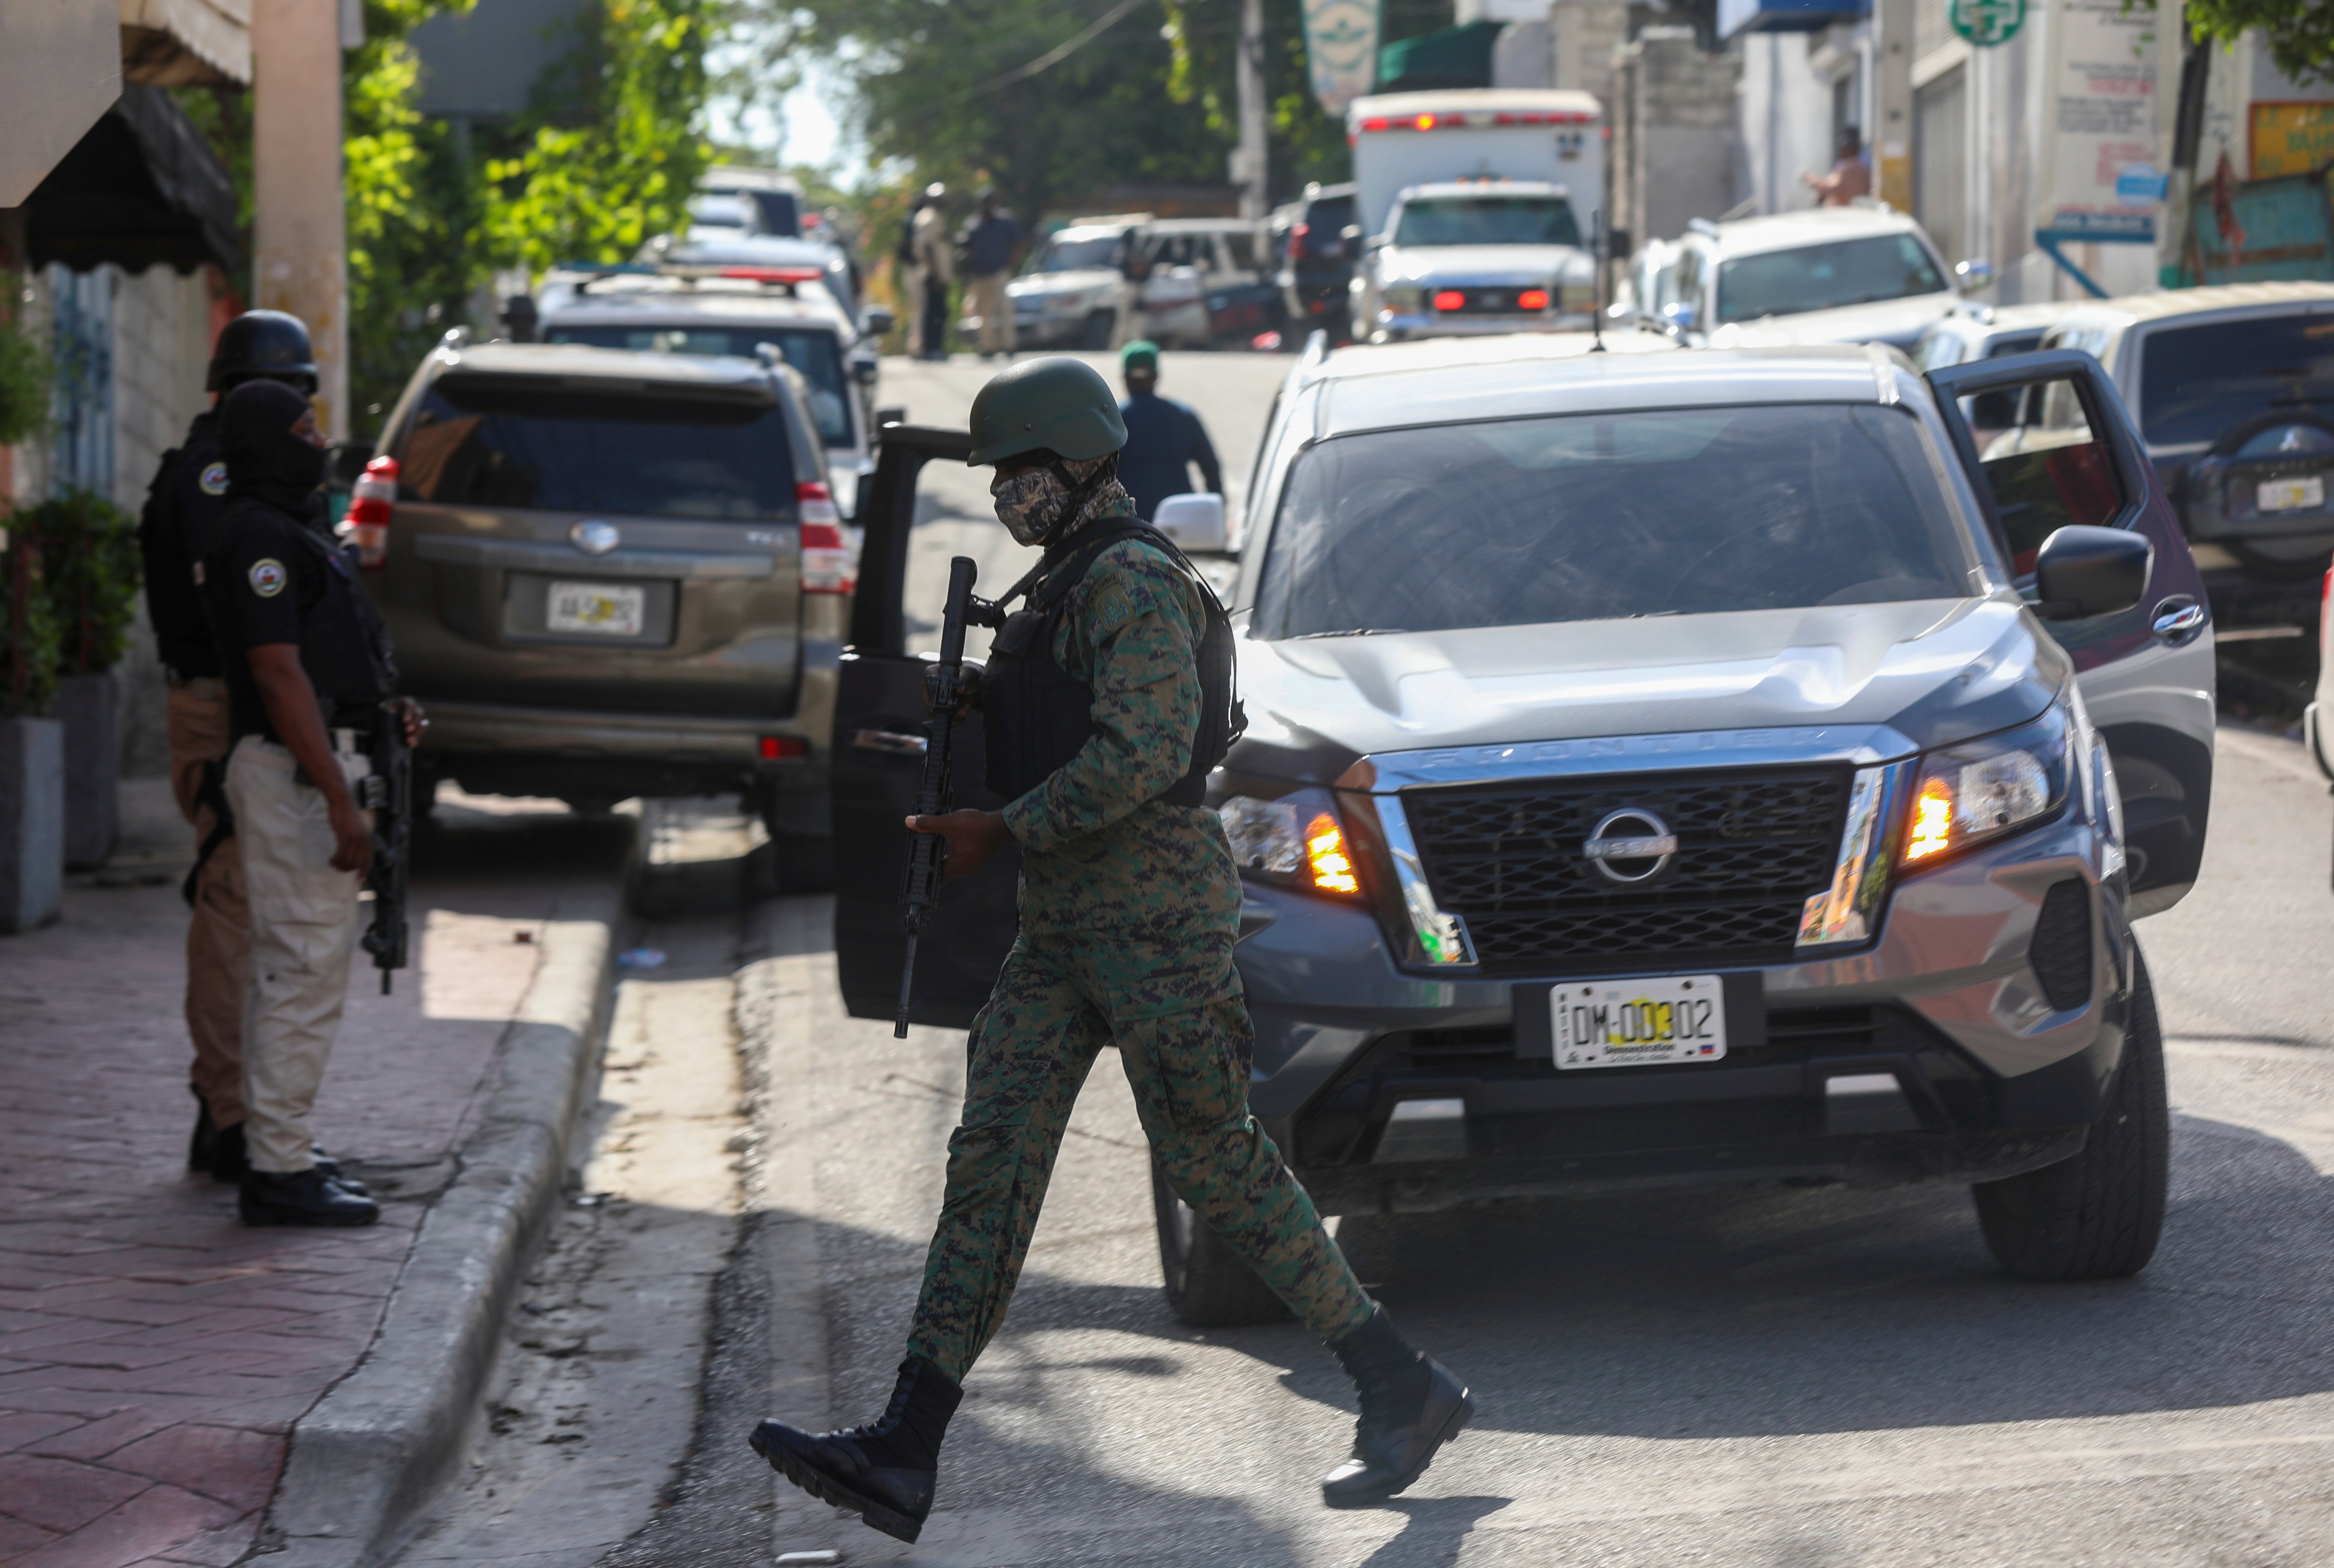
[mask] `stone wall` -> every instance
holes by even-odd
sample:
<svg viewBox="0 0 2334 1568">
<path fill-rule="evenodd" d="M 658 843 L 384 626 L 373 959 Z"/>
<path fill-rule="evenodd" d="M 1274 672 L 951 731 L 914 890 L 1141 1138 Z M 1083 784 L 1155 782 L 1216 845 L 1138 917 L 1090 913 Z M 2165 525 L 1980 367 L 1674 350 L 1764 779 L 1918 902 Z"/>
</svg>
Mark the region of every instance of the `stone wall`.
<svg viewBox="0 0 2334 1568">
<path fill-rule="evenodd" d="M 1734 206 L 1741 179 L 1741 154 L 1735 118 L 1741 56 L 1701 51 L 1690 28 L 1649 28 L 1622 52 L 1615 74 L 1614 160 L 1616 224 L 1630 230 L 1633 242 L 1677 238 L 1694 217 L 1717 219 Z"/>
</svg>

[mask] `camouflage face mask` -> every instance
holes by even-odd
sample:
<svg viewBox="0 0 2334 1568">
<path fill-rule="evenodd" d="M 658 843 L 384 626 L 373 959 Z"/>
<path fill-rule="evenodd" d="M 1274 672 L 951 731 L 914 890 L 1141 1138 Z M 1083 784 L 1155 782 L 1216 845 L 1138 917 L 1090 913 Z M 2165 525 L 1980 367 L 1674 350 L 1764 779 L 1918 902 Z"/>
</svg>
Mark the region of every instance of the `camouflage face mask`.
<svg viewBox="0 0 2334 1568">
<path fill-rule="evenodd" d="M 1011 478 L 997 477 L 990 486 L 996 515 L 1018 544 L 1027 546 L 1038 544 L 1056 530 L 1070 498 L 1069 489 L 1051 466 L 1030 470 Z"/>
</svg>

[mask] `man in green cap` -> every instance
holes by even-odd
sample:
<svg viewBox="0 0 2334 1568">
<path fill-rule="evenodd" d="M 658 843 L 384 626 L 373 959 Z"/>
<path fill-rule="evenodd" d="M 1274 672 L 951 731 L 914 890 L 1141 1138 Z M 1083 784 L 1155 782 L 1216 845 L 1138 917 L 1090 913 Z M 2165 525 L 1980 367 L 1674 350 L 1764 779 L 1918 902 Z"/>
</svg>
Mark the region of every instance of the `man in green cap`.
<svg viewBox="0 0 2334 1568">
<path fill-rule="evenodd" d="M 1220 468 L 1215 451 L 1196 412 L 1184 404 L 1159 396 L 1160 351 L 1154 342 L 1136 340 L 1122 351 L 1122 375 L 1128 395 L 1119 406 L 1127 438 L 1119 460 L 1119 479 L 1133 498 L 1136 515 L 1147 520 L 1155 516 L 1158 504 L 1170 495 L 1191 493 L 1190 469 L 1196 465 L 1201 474 L 1201 490 L 1220 494 L 1223 488 Z"/>
<path fill-rule="evenodd" d="M 994 467 L 994 508 L 1016 540 L 1046 552 L 1027 605 L 998 635 L 980 688 L 993 772 L 1017 777 L 1005 810 L 909 818 L 911 830 L 945 836 L 949 875 L 967 875 L 1011 838 L 1023 850 L 1019 935 L 971 1032 L 963 1118 L 950 1140 L 947 1189 L 897 1384 L 884 1415 L 870 1425 L 817 1435 L 766 1419 L 750 1443 L 794 1483 L 893 1536 L 913 1542 L 931 1507 L 940 1444 L 969 1369 L 1002 1323 L 1077 1092 L 1103 1045 L 1115 1044 L 1153 1153 L 1177 1193 L 1332 1349 L 1358 1385 L 1361 1411 L 1351 1457 L 1321 1484 L 1332 1506 L 1377 1502 L 1406 1488 L 1473 1413 L 1470 1393 L 1446 1369 L 1411 1347 L 1364 1291 L 1246 1101 L 1254 1036 L 1232 956 L 1240 896 L 1238 872 L 1217 814 L 1199 803 L 1230 730 L 1229 678 L 1206 673 L 1222 612 L 1189 563 L 1142 523 L 1115 471 L 1127 430 L 1105 381 L 1082 361 L 1054 356 L 1018 364 L 989 381 L 973 403 L 971 464 Z"/>
</svg>

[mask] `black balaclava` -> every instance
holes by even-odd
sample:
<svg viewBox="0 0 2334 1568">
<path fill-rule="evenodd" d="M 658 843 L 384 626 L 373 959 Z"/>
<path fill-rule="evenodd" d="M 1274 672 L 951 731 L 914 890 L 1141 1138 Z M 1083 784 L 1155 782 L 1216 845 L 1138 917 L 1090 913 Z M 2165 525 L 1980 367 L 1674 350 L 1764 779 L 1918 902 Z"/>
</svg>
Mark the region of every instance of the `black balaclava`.
<svg viewBox="0 0 2334 1568">
<path fill-rule="evenodd" d="M 325 452 L 292 433 L 292 428 L 312 405 L 299 391 L 278 382 L 262 380 L 245 382 L 229 392 L 220 403 L 220 438 L 228 473 L 228 495 L 250 495 L 299 517 L 309 512 L 324 475 Z"/>
</svg>

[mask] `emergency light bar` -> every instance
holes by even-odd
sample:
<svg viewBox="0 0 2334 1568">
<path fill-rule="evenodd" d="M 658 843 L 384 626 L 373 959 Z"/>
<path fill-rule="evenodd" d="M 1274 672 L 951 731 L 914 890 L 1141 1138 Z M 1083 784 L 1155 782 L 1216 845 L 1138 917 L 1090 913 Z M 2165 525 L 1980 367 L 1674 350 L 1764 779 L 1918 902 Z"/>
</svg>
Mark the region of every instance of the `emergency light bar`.
<svg viewBox="0 0 2334 1568">
<path fill-rule="evenodd" d="M 1365 132 L 1411 130 L 1463 130 L 1474 128 L 1595 123 L 1596 116 L 1583 112 L 1549 111 L 1465 111 L 1446 112 L 1423 112 L 1412 116 L 1391 117 L 1374 116 L 1361 120 L 1358 129 Z"/>
</svg>

